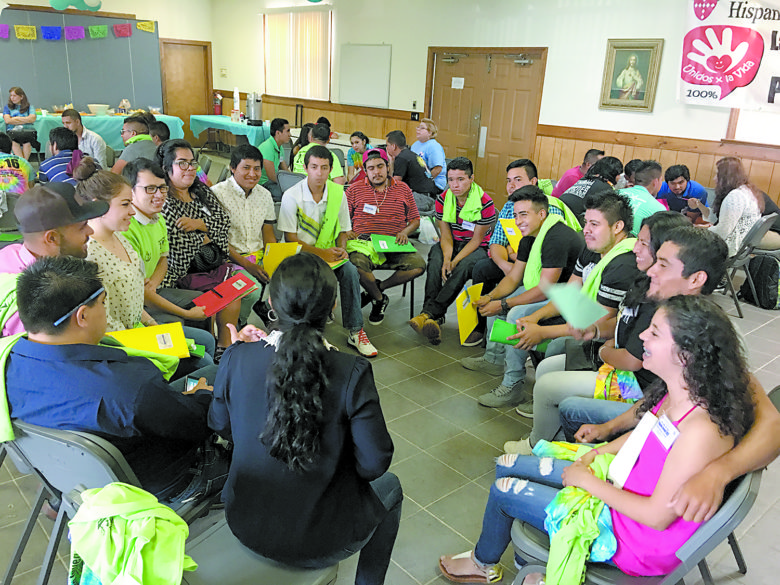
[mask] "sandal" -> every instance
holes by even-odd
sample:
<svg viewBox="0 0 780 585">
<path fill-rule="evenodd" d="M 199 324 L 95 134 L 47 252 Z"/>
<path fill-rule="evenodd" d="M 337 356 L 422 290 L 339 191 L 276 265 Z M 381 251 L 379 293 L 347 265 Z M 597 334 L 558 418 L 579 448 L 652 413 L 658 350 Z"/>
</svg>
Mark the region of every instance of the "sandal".
<svg viewBox="0 0 780 585">
<path fill-rule="evenodd" d="M 459 583 L 499 583 L 503 578 L 501 565 L 492 565 L 481 568 L 476 561 L 473 555 L 473 550 L 455 555 L 450 555 L 441 557 L 439 563 L 439 567 L 442 573 L 448 580 Z M 447 571 L 442 561 L 446 559 L 455 560 L 463 559 L 465 558 L 471 558 L 473 566 L 473 573 L 462 575 L 456 575 Z"/>
</svg>

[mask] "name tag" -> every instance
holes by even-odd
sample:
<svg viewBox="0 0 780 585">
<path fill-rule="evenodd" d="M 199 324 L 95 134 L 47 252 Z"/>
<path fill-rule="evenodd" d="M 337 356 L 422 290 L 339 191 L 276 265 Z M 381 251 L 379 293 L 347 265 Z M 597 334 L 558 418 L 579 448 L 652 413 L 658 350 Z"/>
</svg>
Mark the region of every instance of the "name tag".
<svg viewBox="0 0 780 585">
<path fill-rule="evenodd" d="M 372 214 L 370 215 L 375 215 L 377 212 L 377 207 L 376 205 L 364 204 L 363 211 L 365 213 Z"/>
<path fill-rule="evenodd" d="M 475 223 L 466 221 L 463 221 L 461 225 L 464 229 L 472 231 L 475 229 Z"/>
<path fill-rule="evenodd" d="M 382 240 L 381 240 L 378 242 L 381 249 L 386 250 L 388 249 L 388 245 L 386 241 Z"/>
<path fill-rule="evenodd" d="M 677 429 L 664 413 L 658 420 L 653 429 L 653 432 L 667 451 L 671 448 L 673 444 L 679 435 L 679 431 Z"/>
<path fill-rule="evenodd" d="M 504 228 L 508 236 L 515 236 L 516 234 L 515 229 L 510 227 L 506 227 Z"/>
<path fill-rule="evenodd" d="M 156 335 L 157 342 L 159 350 L 164 350 L 173 348 L 174 346 L 172 339 L 169 333 L 164 333 Z"/>
</svg>

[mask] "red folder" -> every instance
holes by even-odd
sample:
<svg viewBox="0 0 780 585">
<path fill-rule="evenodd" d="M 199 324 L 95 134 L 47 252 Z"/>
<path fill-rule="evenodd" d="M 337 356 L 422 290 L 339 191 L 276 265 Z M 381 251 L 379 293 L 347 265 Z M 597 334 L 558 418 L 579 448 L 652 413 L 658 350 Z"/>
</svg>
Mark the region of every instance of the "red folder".
<svg viewBox="0 0 780 585">
<path fill-rule="evenodd" d="M 256 283 L 244 275 L 239 273 L 228 279 L 213 289 L 195 298 L 193 301 L 196 305 L 203 307 L 207 316 L 210 316 L 220 311 L 233 301 L 243 297 L 257 289 Z"/>
</svg>

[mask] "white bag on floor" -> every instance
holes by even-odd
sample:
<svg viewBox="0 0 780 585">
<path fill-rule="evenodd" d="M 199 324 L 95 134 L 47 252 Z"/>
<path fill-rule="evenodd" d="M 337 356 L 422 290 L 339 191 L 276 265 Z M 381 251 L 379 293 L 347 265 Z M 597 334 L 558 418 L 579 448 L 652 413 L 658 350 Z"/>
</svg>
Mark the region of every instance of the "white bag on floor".
<svg viewBox="0 0 780 585">
<path fill-rule="evenodd" d="M 439 242 L 439 237 L 432 219 L 432 217 L 420 217 L 419 237 L 419 241 L 424 244 L 431 245 Z"/>
</svg>

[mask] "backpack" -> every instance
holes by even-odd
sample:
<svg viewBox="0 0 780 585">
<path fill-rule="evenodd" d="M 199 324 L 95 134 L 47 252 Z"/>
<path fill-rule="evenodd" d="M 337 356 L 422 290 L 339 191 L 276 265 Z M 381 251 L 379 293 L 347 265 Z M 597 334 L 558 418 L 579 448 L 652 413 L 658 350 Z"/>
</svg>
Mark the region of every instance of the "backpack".
<svg viewBox="0 0 780 585">
<path fill-rule="evenodd" d="M 758 299 L 754 299 L 750 285 L 747 280 L 742 284 L 739 290 L 739 297 L 745 301 L 764 309 L 780 309 L 780 261 L 770 256 L 758 256 L 751 259 L 747 267 L 754 283 Z"/>
</svg>

